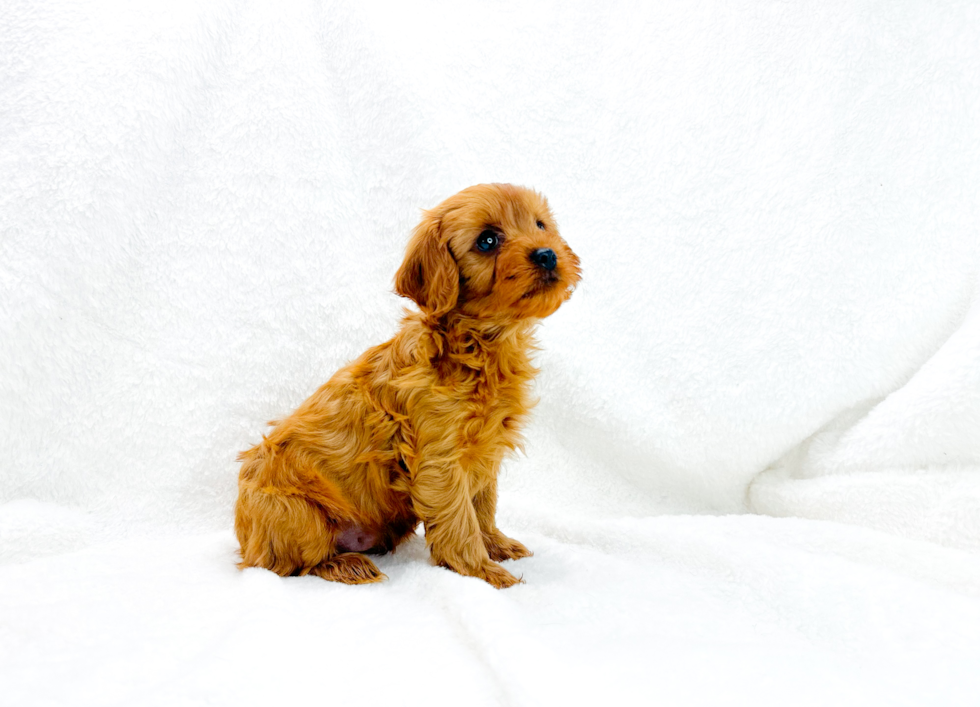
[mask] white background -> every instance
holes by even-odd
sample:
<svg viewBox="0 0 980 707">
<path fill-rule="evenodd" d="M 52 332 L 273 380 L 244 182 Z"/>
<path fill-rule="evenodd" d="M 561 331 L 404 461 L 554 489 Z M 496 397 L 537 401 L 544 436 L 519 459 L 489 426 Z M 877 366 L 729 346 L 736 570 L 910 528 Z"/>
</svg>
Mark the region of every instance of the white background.
<svg viewBox="0 0 980 707">
<path fill-rule="evenodd" d="M 0 687 L 17 704 L 237 704 L 289 699 L 341 704 L 578 704 L 638 699 L 660 704 L 975 704 L 980 684 L 980 141 L 980 9 L 953 0 L 942 3 L 459 4 L 190 3 L 7 3 L 0 13 Z M 532 186 L 547 195 L 566 239 L 583 260 L 584 281 L 569 303 L 541 325 L 537 408 L 525 455 L 505 465 L 498 521 L 537 554 L 508 566 L 527 582 L 504 593 L 429 565 L 421 536 L 379 562 L 390 581 L 366 588 L 237 569 L 231 522 L 239 451 L 258 441 L 267 421 L 288 413 L 348 359 L 393 335 L 403 306 L 390 284 L 419 213 L 467 185 L 493 180 Z"/>
</svg>

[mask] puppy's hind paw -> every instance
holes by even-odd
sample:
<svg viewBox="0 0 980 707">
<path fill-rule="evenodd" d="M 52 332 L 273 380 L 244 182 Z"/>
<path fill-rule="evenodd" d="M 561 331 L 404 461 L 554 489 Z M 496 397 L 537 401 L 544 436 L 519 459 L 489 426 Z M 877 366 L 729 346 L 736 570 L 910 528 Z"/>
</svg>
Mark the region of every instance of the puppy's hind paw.
<svg viewBox="0 0 980 707">
<path fill-rule="evenodd" d="M 484 543 L 491 559 L 495 561 L 514 560 L 534 555 L 528 548 L 518 541 L 508 537 L 498 531 L 492 535 L 484 535 Z"/>
<path fill-rule="evenodd" d="M 387 578 L 370 559 L 361 554 L 350 552 L 337 555 L 322 563 L 310 569 L 309 573 L 330 581 L 336 581 L 348 584 L 359 584 L 379 582 Z"/>
</svg>

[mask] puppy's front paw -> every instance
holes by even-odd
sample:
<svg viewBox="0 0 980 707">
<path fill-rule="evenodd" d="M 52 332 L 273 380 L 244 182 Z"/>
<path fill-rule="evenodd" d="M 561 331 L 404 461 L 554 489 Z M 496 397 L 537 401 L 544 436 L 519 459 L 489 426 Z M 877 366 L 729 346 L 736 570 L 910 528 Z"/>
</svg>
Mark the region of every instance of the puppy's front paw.
<svg viewBox="0 0 980 707">
<path fill-rule="evenodd" d="M 481 566 L 480 577 L 499 590 L 510 587 L 516 584 L 524 583 L 523 579 L 516 577 L 502 567 L 492 562 Z"/>
<path fill-rule="evenodd" d="M 512 559 L 518 559 L 531 556 L 534 554 L 521 543 L 504 535 L 499 530 L 494 533 L 489 535 L 484 535 L 484 543 L 491 559 L 495 561 L 500 561 Z"/>
<path fill-rule="evenodd" d="M 523 583 L 523 579 L 515 577 L 509 572 L 495 562 L 485 558 L 475 563 L 467 563 L 460 561 L 455 562 L 445 557 L 434 557 L 433 558 L 437 564 L 465 576 L 470 576 L 484 580 L 496 588 L 500 589 L 509 587 L 519 583 Z"/>
</svg>

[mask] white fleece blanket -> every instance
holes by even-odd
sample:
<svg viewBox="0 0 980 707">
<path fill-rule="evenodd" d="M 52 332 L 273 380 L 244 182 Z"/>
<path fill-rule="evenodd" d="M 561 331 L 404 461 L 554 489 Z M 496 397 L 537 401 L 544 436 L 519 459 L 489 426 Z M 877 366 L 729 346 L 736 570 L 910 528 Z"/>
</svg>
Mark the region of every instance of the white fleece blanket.
<svg viewBox="0 0 980 707">
<path fill-rule="evenodd" d="M 499 3 L 7 3 L 0 13 L 0 696 L 4 705 L 427 704 L 977 705 L 980 683 L 980 14 L 975 3 L 709 2 L 691 4 Z M 509 566 L 527 582 L 505 592 L 429 565 L 422 535 L 378 562 L 389 581 L 361 588 L 237 569 L 231 522 L 239 452 L 260 438 L 266 421 L 288 413 L 343 363 L 394 333 L 404 302 L 391 293 L 391 279 L 420 210 L 475 182 L 531 185 L 547 195 L 566 238 L 582 258 L 585 280 L 570 302 L 541 326 L 537 409 L 524 456 L 507 462 L 501 482 L 499 524 L 536 553 Z"/>
</svg>

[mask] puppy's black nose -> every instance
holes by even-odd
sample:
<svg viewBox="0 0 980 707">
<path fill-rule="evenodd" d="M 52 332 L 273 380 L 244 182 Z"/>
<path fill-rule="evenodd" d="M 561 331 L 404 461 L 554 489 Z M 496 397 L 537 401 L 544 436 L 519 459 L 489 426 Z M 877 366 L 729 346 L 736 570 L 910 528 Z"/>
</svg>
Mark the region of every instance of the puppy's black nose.
<svg viewBox="0 0 980 707">
<path fill-rule="evenodd" d="M 553 250 L 545 248 L 541 248 L 533 251 L 530 255 L 530 260 L 540 267 L 548 271 L 554 270 L 557 264 L 557 257 Z"/>
</svg>

